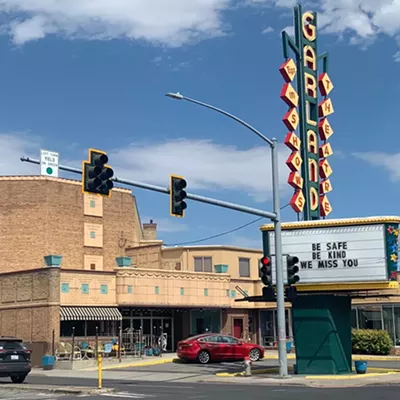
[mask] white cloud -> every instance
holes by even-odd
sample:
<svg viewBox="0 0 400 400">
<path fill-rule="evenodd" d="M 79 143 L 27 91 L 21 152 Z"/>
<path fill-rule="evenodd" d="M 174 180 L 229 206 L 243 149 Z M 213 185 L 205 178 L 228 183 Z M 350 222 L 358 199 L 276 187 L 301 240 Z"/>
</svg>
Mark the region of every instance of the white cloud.
<svg viewBox="0 0 400 400">
<path fill-rule="evenodd" d="M 160 143 L 134 143 L 119 149 L 110 150 L 106 149 L 116 176 L 122 178 L 168 187 L 169 174 L 177 174 L 185 176 L 188 182 L 188 192 L 207 190 L 216 191 L 226 190 L 243 192 L 253 197 L 255 201 L 262 202 L 271 199 L 271 190 L 272 186 L 270 150 L 266 145 L 242 150 L 235 147 L 217 144 L 209 140 L 197 140 L 182 139 L 174 141 L 167 141 Z M 39 167 L 21 162 L 20 157 L 24 155 L 38 159 L 41 146 L 40 139 L 31 137 L 25 134 L 16 135 L 0 134 L 0 167 L 3 175 L 39 174 Z M 280 165 L 280 188 L 283 195 L 291 193 L 291 189 L 287 183 L 289 171 L 285 163 L 290 151 L 281 143 L 278 148 Z M 68 160 L 62 153 L 60 148 L 60 157 L 62 164 L 80 168 L 82 161 L 86 156 L 87 150 L 76 150 L 74 160 Z M 52 145 L 50 150 L 58 151 Z M 173 229 L 167 227 L 162 229 Z"/>
<path fill-rule="evenodd" d="M 373 166 L 384 168 L 388 172 L 390 177 L 392 181 L 396 181 L 400 180 L 400 153 L 391 154 L 380 152 L 366 152 L 364 153 L 352 153 L 355 157 L 364 161 L 368 163 Z"/>
<path fill-rule="evenodd" d="M 15 44 L 22 44 L 29 41 L 42 38 L 49 34 L 58 34 L 71 38 L 102 39 L 123 38 L 148 41 L 152 43 L 170 46 L 179 46 L 185 43 L 204 38 L 223 35 L 225 30 L 221 15 L 221 11 L 229 7 L 231 0 L 115 0 L 7 0 L 0 0 L 0 10 L 7 18 L 6 27 Z"/>
<path fill-rule="evenodd" d="M 282 10 L 292 9 L 298 0 L 113 0 L 0 0 L 0 9 L 4 21 L 0 26 L 0 32 L 8 32 L 15 44 L 22 44 L 29 41 L 40 39 L 50 34 L 57 34 L 69 38 L 79 38 L 105 40 L 116 38 L 124 38 L 134 40 L 144 40 L 156 45 L 163 45 L 175 47 L 198 40 L 224 35 L 230 30 L 224 18 L 224 11 L 229 10 L 239 12 L 244 7 L 277 7 Z M 309 8 L 318 12 L 318 22 L 321 32 L 341 35 L 348 34 L 350 43 L 360 45 L 365 48 L 374 42 L 380 33 L 395 38 L 400 34 L 400 0 L 313 0 L 303 4 L 304 10 Z"/>
<path fill-rule="evenodd" d="M 20 161 L 20 157 L 25 156 L 38 159 L 40 147 L 40 139 L 32 136 L 27 133 L 5 133 L 0 135 L 0 167 L 1 175 L 37 175 L 39 166 L 33 166 L 30 164 Z"/>
<path fill-rule="evenodd" d="M 262 34 L 266 34 L 270 33 L 274 31 L 274 28 L 270 26 L 269 26 L 263 30 L 262 33 Z"/>
<path fill-rule="evenodd" d="M 393 56 L 395 62 L 400 62 L 400 51 L 397 51 Z"/>
<path fill-rule="evenodd" d="M 126 147 L 109 152 L 109 156 L 117 175 L 158 185 L 168 185 L 169 173 L 184 175 L 188 183 L 188 191 L 195 191 L 210 190 L 214 191 L 227 190 L 234 190 L 247 193 L 257 201 L 262 202 L 271 198 L 271 189 L 272 185 L 270 152 L 268 146 L 262 146 L 244 150 L 240 150 L 233 146 L 220 145 L 208 140 L 195 140 L 182 139 L 178 140 L 147 144 L 133 143 Z M 286 181 L 289 171 L 285 163 L 290 151 L 283 145 L 279 145 L 280 167 L 280 182 L 282 191 L 291 191 Z"/>
<path fill-rule="evenodd" d="M 149 217 L 145 216 L 147 217 L 141 217 L 142 224 L 143 223 L 147 223 L 151 220 L 153 220 L 153 222 L 157 224 L 157 232 L 162 233 L 176 233 L 186 231 L 188 230 L 188 226 L 180 221 L 176 221 L 171 218 L 165 218 Z"/>
</svg>

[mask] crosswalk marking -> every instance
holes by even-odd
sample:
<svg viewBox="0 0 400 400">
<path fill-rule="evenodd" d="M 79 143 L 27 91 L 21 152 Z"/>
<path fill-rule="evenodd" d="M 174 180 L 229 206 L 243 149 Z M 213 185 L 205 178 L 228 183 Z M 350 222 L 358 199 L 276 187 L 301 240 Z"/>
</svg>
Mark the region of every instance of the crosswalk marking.
<svg viewBox="0 0 400 400">
<path fill-rule="evenodd" d="M 118 392 L 116 393 L 106 393 L 100 394 L 100 396 L 111 397 L 123 398 L 138 399 L 142 399 L 154 397 L 156 396 L 151 395 L 135 393 L 123 392 Z"/>
</svg>

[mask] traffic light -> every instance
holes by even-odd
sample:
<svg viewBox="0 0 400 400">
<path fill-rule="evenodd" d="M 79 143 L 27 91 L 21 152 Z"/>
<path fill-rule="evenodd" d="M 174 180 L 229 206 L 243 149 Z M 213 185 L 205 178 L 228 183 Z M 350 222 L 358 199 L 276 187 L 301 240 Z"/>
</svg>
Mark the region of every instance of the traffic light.
<svg viewBox="0 0 400 400">
<path fill-rule="evenodd" d="M 170 175 L 170 215 L 173 216 L 183 218 L 184 216 L 184 210 L 188 207 L 184 199 L 188 196 L 184 189 L 188 186 L 186 180 L 182 177 L 174 175 Z"/>
<path fill-rule="evenodd" d="M 112 178 L 114 174 L 113 170 L 107 165 L 108 157 L 106 153 L 99 150 L 89 149 L 89 161 L 84 161 L 82 168 L 82 193 L 92 193 L 110 197 L 113 186 Z"/>
<path fill-rule="evenodd" d="M 275 291 L 274 291 L 273 287 L 263 287 L 262 290 L 262 295 L 263 299 L 267 302 L 275 301 L 276 299 L 275 295 Z"/>
<path fill-rule="evenodd" d="M 299 261 L 298 257 L 289 255 L 288 254 L 286 258 L 287 262 L 287 275 L 288 285 L 297 284 L 300 280 L 300 276 L 296 275 L 299 271 L 299 267 L 297 265 Z"/>
<path fill-rule="evenodd" d="M 265 256 L 261 258 L 259 266 L 260 266 L 260 275 L 261 279 L 265 286 L 272 286 L 272 272 L 271 259 Z"/>
</svg>

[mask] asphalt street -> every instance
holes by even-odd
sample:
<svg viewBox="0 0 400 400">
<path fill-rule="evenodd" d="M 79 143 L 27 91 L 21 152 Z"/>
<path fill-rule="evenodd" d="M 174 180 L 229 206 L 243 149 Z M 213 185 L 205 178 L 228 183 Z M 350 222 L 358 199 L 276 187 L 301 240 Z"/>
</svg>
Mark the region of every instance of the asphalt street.
<svg viewBox="0 0 400 400">
<path fill-rule="evenodd" d="M 116 384 L 116 392 L 99 395 L 85 396 L 68 396 L 42 395 L 23 392 L 8 393 L 6 389 L 1 391 L 0 400 L 11 399 L 36 400 L 40 399 L 75 400 L 97 400 L 116 399 L 181 400 L 197 399 L 214 400 L 241 400 L 245 399 L 258 400 L 293 400 L 293 398 L 307 398 L 307 400 L 335 400 L 339 399 L 344 400 L 391 400 L 398 397 L 400 386 L 386 386 L 353 388 L 327 389 L 300 387 L 281 387 L 232 384 L 200 384 L 196 383 L 190 384 L 148 384 L 148 382 L 121 382 Z M 87 380 L 82 380 L 81 385 L 88 385 Z"/>
</svg>

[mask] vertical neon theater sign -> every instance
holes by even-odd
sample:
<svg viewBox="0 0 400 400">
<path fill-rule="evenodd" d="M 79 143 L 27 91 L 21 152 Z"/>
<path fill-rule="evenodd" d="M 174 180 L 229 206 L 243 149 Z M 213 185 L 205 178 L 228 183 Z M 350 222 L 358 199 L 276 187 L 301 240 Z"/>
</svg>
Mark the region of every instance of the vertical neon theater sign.
<svg viewBox="0 0 400 400">
<path fill-rule="evenodd" d="M 295 43 L 285 31 L 282 32 L 283 50 L 285 62 L 280 68 L 280 72 L 285 81 L 281 93 L 281 99 L 288 105 L 289 109 L 282 120 L 289 131 L 286 136 L 284 142 L 292 151 L 286 163 L 291 171 L 287 182 L 294 188 L 294 193 L 290 201 L 291 208 L 298 214 L 303 213 L 303 220 L 316 220 L 329 215 L 333 210 L 326 194 L 333 189 L 329 178 L 332 172 L 328 159 L 333 153 L 332 147 L 328 141 L 332 135 L 333 131 L 327 117 L 334 113 L 332 102 L 328 96 L 333 89 L 333 85 L 328 75 L 328 53 L 317 56 L 317 14 L 313 12 L 303 12 L 299 4 L 294 10 Z M 323 63 L 323 72 L 318 76 L 318 61 Z M 289 57 L 289 48 L 294 52 L 295 60 Z M 296 77 L 296 89 L 292 86 Z M 319 103 L 318 90 L 322 98 Z M 299 135 L 295 134 L 298 128 Z"/>
</svg>

